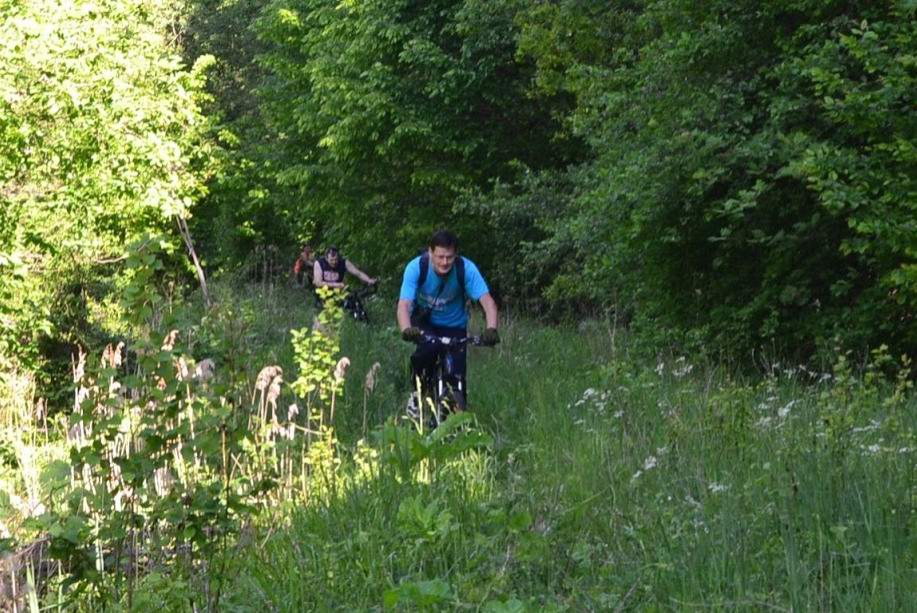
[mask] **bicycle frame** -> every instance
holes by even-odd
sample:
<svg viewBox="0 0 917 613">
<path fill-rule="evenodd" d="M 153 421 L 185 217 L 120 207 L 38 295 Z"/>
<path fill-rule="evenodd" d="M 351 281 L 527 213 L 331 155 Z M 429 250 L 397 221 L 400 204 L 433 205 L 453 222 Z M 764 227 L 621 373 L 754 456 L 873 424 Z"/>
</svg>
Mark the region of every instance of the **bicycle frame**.
<svg viewBox="0 0 917 613">
<path fill-rule="evenodd" d="M 373 295 L 377 289 L 375 284 L 367 287 L 358 289 L 349 293 L 345 298 L 342 307 L 353 316 L 355 320 L 359 321 L 368 322 L 369 318 L 362 301 L 366 297 Z"/>
<path fill-rule="evenodd" d="M 420 342 L 434 345 L 435 350 L 434 361 L 434 376 L 432 381 L 426 382 L 433 389 L 421 389 L 421 395 L 424 400 L 428 398 L 432 401 L 434 427 L 442 423 L 451 413 L 464 411 L 466 406 L 464 380 L 455 378 L 454 373 L 454 353 L 469 343 L 478 346 L 483 345 L 479 336 L 472 336 L 457 338 L 442 336 L 437 336 L 425 333 Z"/>
</svg>

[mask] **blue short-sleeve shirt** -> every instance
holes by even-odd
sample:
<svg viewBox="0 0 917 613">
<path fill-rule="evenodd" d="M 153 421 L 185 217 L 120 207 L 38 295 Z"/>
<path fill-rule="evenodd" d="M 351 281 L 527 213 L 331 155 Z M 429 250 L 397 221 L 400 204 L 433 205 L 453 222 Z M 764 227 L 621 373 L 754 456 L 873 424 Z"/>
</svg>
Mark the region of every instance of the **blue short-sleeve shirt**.
<svg viewBox="0 0 917 613">
<path fill-rule="evenodd" d="M 431 308 L 431 323 L 436 326 L 462 328 L 466 327 L 468 318 L 465 308 L 463 294 L 459 290 L 457 275 L 457 267 L 454 265 L 446 277 L 441 292 L 440 287 L 444 280 L 436 273 L 431 262 L 424 285 L 418 288 L 420 273 L 420 255 L 411 260 L 405 268 L 400 294 L 400 300 L 408 300 Z M 474 300 L 479 300 L 489 289 L 478 268 L 471 260 L 461 257 L 464 263 L 465 289 L 464 294 Z"/>
</svg>

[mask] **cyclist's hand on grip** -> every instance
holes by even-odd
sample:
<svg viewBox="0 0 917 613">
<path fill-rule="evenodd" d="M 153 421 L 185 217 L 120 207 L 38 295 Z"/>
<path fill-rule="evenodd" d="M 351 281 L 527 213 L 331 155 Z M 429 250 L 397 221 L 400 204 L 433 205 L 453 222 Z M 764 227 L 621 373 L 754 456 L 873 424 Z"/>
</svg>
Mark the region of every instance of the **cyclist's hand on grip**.
<svg viewBox="0 0 917 613">
<path fill-rule="evenodd" d="M 415 327 L 409 327 L 402 330 L 402 339 L 408 342 L 418 343 L 422 338 L 423 333 L 419 328 Z"/>
<path fill-rule="evenodd" d="M 489 346 L 494 346 L 500 342 L 499 334 L 496 328 L 487 328 L 481 336 L 481 340 L 482 344 Z"/>
</svg>

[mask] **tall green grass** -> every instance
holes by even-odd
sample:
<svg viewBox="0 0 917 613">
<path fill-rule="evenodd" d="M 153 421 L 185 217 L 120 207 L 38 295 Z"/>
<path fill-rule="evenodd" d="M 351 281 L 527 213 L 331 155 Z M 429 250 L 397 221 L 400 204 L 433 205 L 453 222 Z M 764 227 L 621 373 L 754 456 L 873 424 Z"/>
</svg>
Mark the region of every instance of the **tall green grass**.
<svg viewBox="0 0 917 613">
<path fill-rule="evenodd" d="M 876 351 L 867 368 L 855 373 L 844 354 L 824 373 L 775 364 L 753 376 L 740 376 L 690 356 L 652 354 L 631 346 L 622 332 L 596 321 L 574 327 L 546 327 L 522 320 L 506 321 L 498 347 L 469 349 L 470 421 L 420 433 L 400 417 L 408 390 L 407 359 L 413 347 L 402 342 L 394 325 L 393 302 L 378 296 L 368 303 L 372 325 L 346 321 L 338 342 L 351 367 L 334 401 L 333 433 L 303 449 L 304 480 L 313 490 L 283 499 L 282 488 L 245 521 L 238 544 L 225 550 L 233 559 L 218 565 L 227 589 L 219 608 L 233 611 L 380 610 L 580 611 L 585 610 L 912 610 L 917 592 L 917 492 L 915 474 L 917 409 L 907 362 Z M 286 382 L 276 403 L 282 408 L 300 400 L 288 385 L 300 375 L 289 332 L 313 325 L 311 298 L 291 288 L 215 285 L 220 308 L 189 316 L 182 325 L 194 358 L 215 360 L 220 388 L 247 407 L 254 379 L 265 365 L 280 365 Z M 179 610 L 190 602 L 195 588 L 165 566 L 141 578 L 133 606 Z M 25 498 L 28 461 L 4 464 L 9 492 Z M 59 453 L 64 447 L 44 434 L 44 446 Z"/>
<path fill-rule="evenodd" d="M 853 373 L 842 358 L 831 373 L 774 367 L 749 381 L 681 355 L 651 362 L 628 355 L 620 334 L 591 322 L 574 329 L 547 328 L 514 320 L 503 328 L 504 342 L 494 350 L 472 349 L 469 359 L 470 403 L 480 430 L 492 436 L 493 444 L 433 467 L 435 480 L 403 479 L 379 460 L 371 478 L 355 481 L 327 504 L 293 510 L 289 526 L 273 531 L 260 547 L 250 549 L 231 604 L 238 610 L 361 610 L 381 608 L 464 608 L 494 610 L 739 609 L 808 610 L 910 610 L 917 591 L 915 489 L 915 403 L 906 378 L 891 381 L 866 373 Z M 364 409 L 370 431 L 400 412 L 407 387 L 400 387 L 409 350 L 385 320 L 370 327 L 346 325 L 341 350 L 354 361 L 337 428 L 343 441 L 364 437 Z M 360 391 L 366 371 L 379 361 L 384 384 L 369 397 Z M 891 369 L 888 355 L 875 359 Z M 341 473 L 356 470 L 346 462 Z"/>
</svg>

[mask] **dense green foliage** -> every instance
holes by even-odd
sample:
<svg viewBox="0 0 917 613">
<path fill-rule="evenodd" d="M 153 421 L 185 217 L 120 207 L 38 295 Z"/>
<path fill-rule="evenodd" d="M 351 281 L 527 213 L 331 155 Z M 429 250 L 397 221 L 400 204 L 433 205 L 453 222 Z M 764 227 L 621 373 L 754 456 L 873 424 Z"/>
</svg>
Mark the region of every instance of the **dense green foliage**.
<svg viewBox="0 0 917 613">
<path fill-rule="evenodd" d="M 838 334 L 855 346 L 893 339 L 900 348 L 913 349 L 913 287 L 917 117 L 913 107 L 917 40 L 912 7 L 906 3 L 792 2 L 772 4 L 662 0 L 622 6 L 574 1 L 540 5 L 523 14 L 522 52 L 537 59 L 541 88 L 565 88 L 578 98 L 570 129 L 588 140 L 595 159 L 572 170 L 553 210 L 541 210 L 531 220 L 550 236 L 531 252 L 572 250 L 582 261 L 587 283 L 576 269 L 551 281 L 556 294 L 622 304 L 647 323 L 671 330 L 694 330 L 720 347 L 747 348 L 767 342 L 801 354 L 811 352 L 814 344 Z M 490 209 L 511 219 L 519 205 L 551 188 L 557 180 L 551 173 L 534 189 L 496 201 Z M 568 43 L 563 34 L 578 32 Z"/>
<path fill-rule="evenodd" d="M 182 67 L 166 26 L 180 19 L 179 3 L 105 0 L 98 2 L 3 2 L 0 6 L 0 234 L 0 264 L 3 286 L 0 290 L 0 354 L 6 368 L 13 359 L 28 368 L 35 368 L 43 342 L 46 355 L 54 355 L 54 343 L 84 341 L 94 337 L 90 329 L 110 303 L 110 284 L 123 265 L 125 246 L 150 232 L 171 231 L 170 220 L 188 214 L 194 202 L 205 191 L 202 159 L 209 151 L 200 137 L 207 126 L 197 104 L 205 56 L 191 72 Z"/>
<path fill-rule="evenodd" d="M 268 4 L 256 28 L 269 48 L 258 59 L 272 77 L 262 86 L 263 113 L 285 155 L 275 171 L 276 181 L 299 195 L 291 213 L 312 221 L 326 240 L 336 240 L 371 254 L 375 264 L 391 268 L 425 241 L 434 224 L 449 224 L 465 235 L 471 248 L 496 253 L 501 243 L 496 229 L 482 229 L 482 219 L 454 214 L 451 205 L 461 193 L 499 178 L 513 178 L 521 165 L 538 168 L 558 165 L 569 155 L 566 148 L 549 143 L 557 127 L 548 112 L 552 106 L 525 96 L 533 67 L 515 60 L 514 3 L 501 2 L 336 2 L 324 0 L 280 1 Z M 393 249 L 369 249 L 394 239 Z"/>
<path fill-rule="evenodd" d="M 299 241 L 337 242 L 357 261 L 390 278 L 435 225 L 452 225 L 501 293 L 524 309 L 557 314 L 608 308 L 660 339 L 704 341 L 709 349 L 744 350 L 766 345 L 803 356 L 840 341 L 858 349 L 886 342 L 901 350 L 913 349 L 915 171 L 915 39 L 913 7 L 905 2 L 711 3 L 659 0 L 613 4 L 573 0 L 551 3 L 447 1 L 432 3 L 239 0 L 190 4 L 182 21 L 177 4 L 149 11 L 143 3 L 74 4 L 71 11 L 43 11 L 41 5 L 4 5 L 3 196 L 2 318 L 5 352 L 36 363 L 40 336 L 86 338 L 83 321 L 108 291 L 98 283 L 116 273 L 121 246 L 200 201 L 194 232 L 203 239 L 205 261 L 229 268 L 248 259 L 253 250 L 277 244 L 289 256 Z M 174 56 L 179 44 L 188 63 L 215 56 L 207 111 L 216 123 L 214 147 L 202 139 L 198 72 L 184 73 Z M 206 190 L 202 184 L 205 159 L 213 175 Z M 175 40 L 163 37 L 170 22 Z"/>
<path fill-rule="evenodd" d="M 39 2 L 3 4 L 0 255 L 0 344 L 4 357 L 32 369 L 48 356 L 67 360 L 70 343 L 104 338 L 96 323 L 114 306 L 109 293 L 123 263 L 123 246 L 150 232 L 173 234 L 169 220 L 199 210 L 193 229 L 203 239 L 204 261 L 231 269 L 272 244 L 291 257 L 298 241 L 335 242 L 376 274 L 392 279 L 434 226 L 451 225 L 503 297 L 526 310 L 556 315 L 608 309 L 657 339 L 703 342 L 708 350 L 744 351 L 767 345 L 802 357 L 839 343 L 861 349 L 887 342 L 901 352 L 914 349 L 915 269 L 915 46 L 914 7 L 906 2 L 711 3 L 700 7 L 686 0 L 648 0 L 614 4 L 574 0 L 542 4 L 445 0 L 433 3 L 294 0 L 149 4 L 111 1 L 52 10 Z M 200 95 L 202 68 L 214 65 L 209 102 Z"/>
<path fill-rule="evenodd" d="M 0 0 L 0 554 L 0 602 L 75 608 L 180 609 L 461 608 L 496 611 L 658 608 L 902 609 L 915 591 L 914 396 L 909 354 L 917 350 L 917 111 L 917 7 L 912 0 L 711 0 L 550 0 Z M 302 289 L 280 283 L 302 242 L 335 243 L 392 292 L 407 257 L 443 224 L 456 230 L 509 312 L 578 320 L 578 328 L 549 328 L 504 316 L 498 350 L 470 352 L 473 411 L 431 432 L 402 419 L 408 349 L 391 329 L 391 303 L 375 297 L 369 326 L 350 325 L 331 304 L 317 317 Z M 202 302 L 193 292 L 187 219 L 207 270 L 224 275 Z M 700 366 L 714 356 L 762 353 L 787 366 L 727 362 Z M 47 549 L 56 567 L 28 558 Z"/>
<path fill-rule="evenodd" d="M 247 115 L 247 137 L 264 140 L 249 168 L 259 179 L 246 183 L 233 174 L 223 198 L 204 206 L 215 219 L 233 219 L 252 244 L 284 244 L 307 238 L 336 242 L 391 273 L 435 225 L 450 224 L 466 238 L 466 251 L 481 262 L 503 294 L 527 309 L 558 314 L 585 309 L 613 309 L 649 333 L 705 341 L 709 348 L 744 351 L 764 344 L 804 356 L 835 341 L 862 348 L 890 341 L 899 349 L 912 349 L 914 307 L 915 115 L 912 102 L 915 73 L 914 7 L 908 2 L 717 2 L 700 5 L 686 0 L 519 2 L 342 2 L 280 0 L 264 5 L 257 20 L 253 3 L 232 3 L 222 10 L 237 36 L 258 34 L 247 61 L 232 53 L 257 103 Z M 212 235 L 227 235 L 227 227 L 218 223 Z"/>
</svg>

